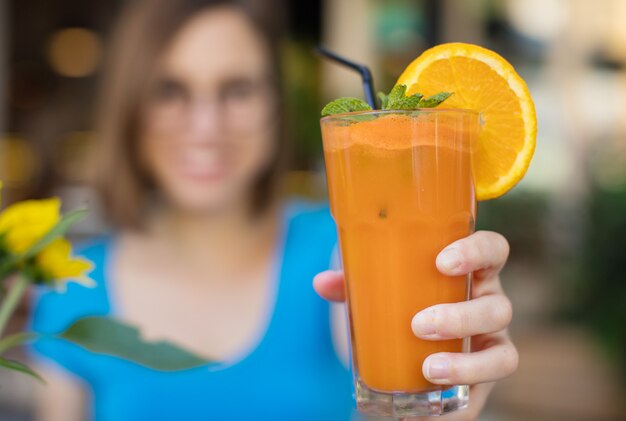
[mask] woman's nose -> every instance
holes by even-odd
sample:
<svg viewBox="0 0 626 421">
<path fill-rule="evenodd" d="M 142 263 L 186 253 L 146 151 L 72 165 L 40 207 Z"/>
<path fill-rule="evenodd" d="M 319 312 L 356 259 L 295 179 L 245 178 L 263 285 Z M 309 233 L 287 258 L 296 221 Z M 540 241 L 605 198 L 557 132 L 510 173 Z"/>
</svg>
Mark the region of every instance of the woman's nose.
<svg viewBox="0 0 626 421">
<path fill-rule="evenodd" d="M 193 141 L 204 143 L 214 143 L 223 138 L 224 127 L 224 120 L 222 111 L 217 101 L 204 99 L 194 101 L 191 105 L 189 111 L 187 133 Z"/>
</svg>

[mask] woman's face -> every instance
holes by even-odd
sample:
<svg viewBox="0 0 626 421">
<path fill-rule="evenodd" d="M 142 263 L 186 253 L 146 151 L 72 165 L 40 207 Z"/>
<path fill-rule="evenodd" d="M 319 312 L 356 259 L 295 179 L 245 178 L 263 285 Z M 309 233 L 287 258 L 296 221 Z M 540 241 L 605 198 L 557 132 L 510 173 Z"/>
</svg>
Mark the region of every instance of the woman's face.
<svg viewBox="0 0 626 421">
<path fill-rule="evenodd" d="M 141 117 L 140 134 L 140 158 L 161 191 L 172 205 L 187 211 L 210 212 L 245 203 L 258 176 L 267 168 L 274 153 L 275 117 L 273 113 L 276 98 L 270 80 L 270 65 L 267 47 L 259 39 L 259 35 L 246 16 L 234 8 L 220 8 L 206 11 L 195 16 L 182 28 L 162 54 L 149 84 L 150 88 Z"/>
</svg>

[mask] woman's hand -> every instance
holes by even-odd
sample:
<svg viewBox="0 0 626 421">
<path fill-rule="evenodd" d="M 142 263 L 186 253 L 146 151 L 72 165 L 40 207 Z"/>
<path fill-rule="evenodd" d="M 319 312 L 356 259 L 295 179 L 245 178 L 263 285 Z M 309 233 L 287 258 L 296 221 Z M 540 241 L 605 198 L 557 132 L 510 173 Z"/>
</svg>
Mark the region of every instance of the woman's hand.
<svg viewBox="0 0 626 421">
<path fill-rule="evenodd" d="M 432 383 L 446 385 L 471 384 L 470 404 L 468 409 L 449 414 L 438 420 L 475 420 L 479 415 L 496 380 L 506 377 L 516 370 L 518 363 L 518 354 L 507 333 L 507 328 L 511 321 L 512 311 L 510 302 L 502 290 L 499 273 L 508 258 L 509 246 L 505 238 L 498 233 L 481 231 L 453 243 L 440 252 L 436 260 L 437 269 L 444 275 L 457 276 L 473 272 L 473 279 L 471 299 L 465 302 L 434 305 L 419 312 L 413 318 L 411 328 L 417 337 L 427 340 L 438 340 L 471 337 L 471 353 L 438 353 L 430 355 L 424 362 L 422 369 L 425 377 Z M 341 301 L 345 299 L 344 293 L 343 276 L 341 272 L 326 271 L 317 275 L 314 280 L 314 286 L 319 295 L 330 301 Z"/>
</svg>

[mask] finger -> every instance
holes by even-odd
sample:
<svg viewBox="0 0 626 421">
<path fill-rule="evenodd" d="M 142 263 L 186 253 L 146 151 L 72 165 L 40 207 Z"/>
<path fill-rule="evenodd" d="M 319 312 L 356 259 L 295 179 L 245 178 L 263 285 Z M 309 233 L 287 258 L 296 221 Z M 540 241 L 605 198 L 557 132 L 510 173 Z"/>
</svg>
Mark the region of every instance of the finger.
<svg viewBox="0 0 626 421">
<path fill-rule="evenodd" d="M 506 377 L 515 371 L 518 365 L 518 354 L 513 344 L 503 336 L 490 347 L 481 351 L 472 353 L 437 353 L 426 358 L 423 365 L 423 374 L 432 383 L 445 385 L 460 384 L 475 384 L 495 381 Z"/>
<path fill-rule="evenodd" d="M 323 298 L 330 301 L 345 301 L 345 293 L 343 272 L 339 271 L 325 271 L 318 274 L 314 277 L 313 284 L 314 288 L 319 295 Z"/>
<path fill-rule="evenodd" d="M 479 231 L 465 238 L 454 242 L 442 250 L 437 257 L 436 262 L 438 270 L 445 275 L 454 276 L 464 275 L 473 272 L 476 279 L 484 279 L 494 275 L 499 272 L 506 262 L 509 252 L 509 245 L 506 239 L 501 235 L 497 233 L 488 231 Z"/>
<path fill-rule="evenodd" d="M 457 303 L 436 305 L 422 310 L 413 317 L 411 325 L 415 335 L 425 340 L 436 340 L 462 338 L 501 331 L 510 324 L 512 317 L 512 308 L 509 300 L 504 294 L 492 294 L 483 296 L 469 301 Z"/>
</svg>

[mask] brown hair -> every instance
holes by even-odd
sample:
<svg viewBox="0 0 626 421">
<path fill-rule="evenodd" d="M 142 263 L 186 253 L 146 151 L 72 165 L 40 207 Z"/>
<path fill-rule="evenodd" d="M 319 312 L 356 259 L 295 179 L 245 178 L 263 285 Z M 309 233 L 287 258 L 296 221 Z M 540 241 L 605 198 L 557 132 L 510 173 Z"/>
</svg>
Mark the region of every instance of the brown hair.
<svg viewBox="0 0 626 421">
<path fill-rule="evenodd" d="M 236 7 L 246 15 L 269 48 L 273 84 L 279 97 L 277 114 L 279 122 L 277 134 L 277 151 L 271 164 L 255 183 L 251 205 L 254 212 L 259 213 L 265 209 L 276 194 L 276 182 L 284 166 L 286 155 L 286 145 L 282 117 L 278 46 L 282 21 L 276 14 L 270 17 L 266 11 L 277 10 L 257 1 L 233 0 L 137 0 L 130 3 L 123 12 L 112 34 L 109 50 L 111 54 L 103 72 L 97 121 L 98 144 L 96 148 L 95 175 L 94 183 L 111 222 L 118 227 L 137 228 L 141 226 L 142 214 L 153 187 L 149 178 L 141 170 L 137 144 L 139 115 L 146 76 L 167 44 L 192 16 L 201 11 L 220 6 Z"/>
</svg>

